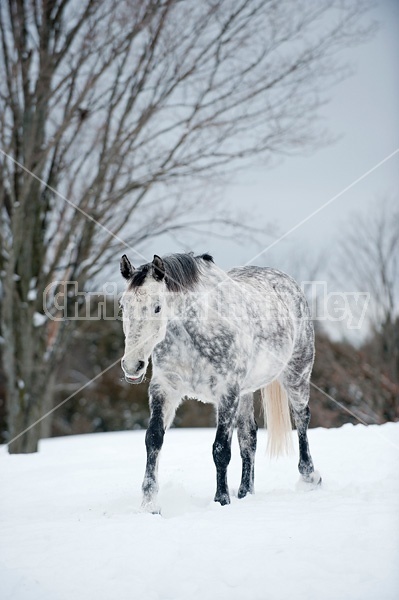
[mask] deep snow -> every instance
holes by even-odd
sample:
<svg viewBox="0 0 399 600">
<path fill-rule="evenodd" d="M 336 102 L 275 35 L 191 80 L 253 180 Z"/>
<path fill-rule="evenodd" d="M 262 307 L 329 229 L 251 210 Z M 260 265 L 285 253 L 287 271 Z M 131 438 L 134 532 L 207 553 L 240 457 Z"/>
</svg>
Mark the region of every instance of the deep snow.
<svg viewBox="0 0 399 600">
<path fill-rule="evenodd" d="M 255 495 L 242 500 L 233 497 L 231 506 L 221 507 L 212 502 L 215 486 L 215 471 L 211 454 L 214 430 L 171 430 L 166 435 L 160 470 L 162 517 L 140 513 L 140 489 L 145 463 L 144 432 L 97 434 L 42 441 L 37 455 L 9 456 L 3 447 L 0 452 L 1 501 L 0 558 L 0 596 L 2 600 L 189 600 L 323 600 L 385 600 L 399 598 L 399 479 L 398 475 L 399 427 L 398 423 L 378 426 L 347 425 L 339 429 L 310 431 L 310 442 L 315 464 L 323 476 L 323 488 L 309 492 L 297 491 L 296 456 L 271 462 L 265 455 L 266 433 L 260 430 L 256 464 Z M 238 445 L 235 437 L 229 480 L 231 493 L 236 493 L 239 485 L 240 467 Z"/>
</svg>

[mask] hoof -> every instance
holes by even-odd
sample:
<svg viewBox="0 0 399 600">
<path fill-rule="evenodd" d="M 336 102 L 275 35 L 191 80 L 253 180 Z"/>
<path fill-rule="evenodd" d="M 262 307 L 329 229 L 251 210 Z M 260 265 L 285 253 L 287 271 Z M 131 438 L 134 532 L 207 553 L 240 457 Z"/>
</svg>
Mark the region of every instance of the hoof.
<svg viewBox="0 0 399 600">
<path fill-rule="evenodd" d="M 149 514 L 160 515 L 161 515 L 161 509 L 159 505 L 158 505 L 154 502 L 143 501 L 142 505 L 141 506 L 141 511 Z"/>
<path fill-rule="evenodd" d="M 249 494 L 253 494 L 253 491 L 249 489 L 246 487 L 240 487 L 237 495 L 239 499 L 241 499 L 245 497 Z"/>
<path fill-rule="evenodd" d="M 218 492 L 215 496 L 214 501 L 220 503 L 222 506 L 230 504 L 230 499 L 229 494 L 226 493 L 222 494 L 218 494 Z"/>
<path fill-rule="evenodd" d="M 302 475 L 296 486 L 297 490 L 304 490 L 306 491 L 316 489 L 321 486 L 322 481 L 322 477 L 318 471 L 315 471 L 309 474 Z"/>
</svg>

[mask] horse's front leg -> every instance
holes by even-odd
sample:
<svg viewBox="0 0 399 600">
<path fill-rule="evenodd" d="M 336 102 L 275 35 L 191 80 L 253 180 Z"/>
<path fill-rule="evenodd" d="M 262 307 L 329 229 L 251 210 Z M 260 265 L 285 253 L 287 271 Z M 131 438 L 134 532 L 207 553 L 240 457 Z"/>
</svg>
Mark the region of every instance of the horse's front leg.
<svg viewBox="0 0 399 600">
<path fill-rule="evenodd" d="M 161 508 L 157 505 L 158 483 L 158 469 L 159 457 L 163 442 L 165 431 L 172 421 L 175 413 L 175 409 L 170 400 L 170 395 L 158 384 L 151 384 L 149 390 L 150 420 L 145 439 L 147 454 L 146 470 L 142 486 L 143 495 L 142 508 L 148 512 L 159 513 Z"/>
<path fill-rule="evenodd" d="M 218 408 L 218 422 L 216 436 L 213 446 L 213 456 L 217 473 L 217 487 L 214 500 L 222 505 L 230 504 L 230 499 L 227 482 L 227 468 L 231 458 L 231 441 L 235 423 L 239 399 L 238 387 L 231 387 L 227 394 L 222 396 Z"/>
</svg>

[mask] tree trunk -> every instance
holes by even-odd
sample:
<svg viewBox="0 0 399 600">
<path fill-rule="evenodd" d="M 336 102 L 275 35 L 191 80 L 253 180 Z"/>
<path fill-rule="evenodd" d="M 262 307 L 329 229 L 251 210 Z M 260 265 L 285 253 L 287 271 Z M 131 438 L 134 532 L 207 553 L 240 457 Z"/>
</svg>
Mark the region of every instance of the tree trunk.
<svg viewBox="0 0 399 600">
<path fill-rule="evenodd" d="M 40 435 L 40 423 L 33 427 L 29 428 L 40 416 L 41 412 L 40 399 L 35 399 L 24 389 L 16 388 L 12 389 L 7 385 L 7 396 L 9 432 L 11 441 L 8 445 L 8 450 L 10 454 L 29 453 L 37 452 Z"/>
<path fill-rule="evenodd" d="M 53 381 L 53 374 L 50 378 L 52 366 L 43 359 L 46 346 L 46 325 L 34 323 L 35 305 L 35 300 L 29 300 L 29 296 L 25 287 L 27 278 L 24 273 L 20 270 L 21 275 L 17 275 L 10 270 L 3 281 L 2 331 L 5 341 L 3 355 L 4 368 L 6 377 L 7 404 L 9 435 L 9 453 L 25 453 L 36 452 L 38 448 L 38 441 L 42 434 L 42 427 L 40 423 L 33 425 L 48 409 L 50 390 L 47 383 Z"/>
<path fill-rule="evenodd" d="M 32 362 L 33 367 L 31 373 L 24 372 L 26 380 L 31 383 L 23 383 L 19 380 L 12 386 L 12 376 L 7 382 L 7 398 L 9 433 L 10 441 L 8 445 L 8 453 L 32 453 L 38 450 L 39 439 L 51 436 L 52 414 L 47 415 L 44 419 L 40 420 L 52 407 L 54 384 L 54 373 L 50 373 L 39 361 Z"/>
</svg>

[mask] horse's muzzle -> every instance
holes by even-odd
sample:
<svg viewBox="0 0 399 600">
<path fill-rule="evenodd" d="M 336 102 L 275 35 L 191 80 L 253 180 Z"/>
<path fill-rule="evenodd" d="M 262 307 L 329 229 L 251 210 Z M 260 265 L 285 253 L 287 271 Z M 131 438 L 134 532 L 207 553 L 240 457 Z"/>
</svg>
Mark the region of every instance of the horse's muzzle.
<svg viewBox="0 0 399 600">
<path fill-rule="evenodd" d="M 145 372 L 138 377 L 133 377 L 127 376 L 125 373 L 125 380 L 130 384 L 140 384 L 144 380 Z"/>
</svg>

